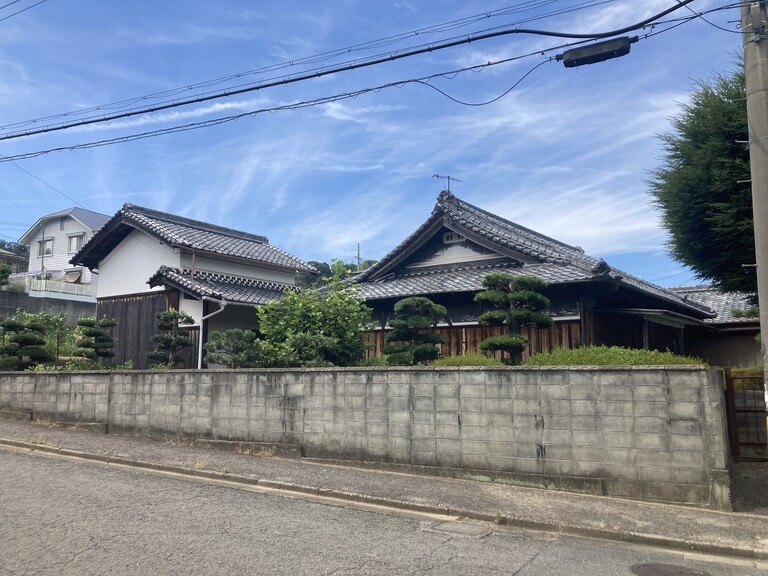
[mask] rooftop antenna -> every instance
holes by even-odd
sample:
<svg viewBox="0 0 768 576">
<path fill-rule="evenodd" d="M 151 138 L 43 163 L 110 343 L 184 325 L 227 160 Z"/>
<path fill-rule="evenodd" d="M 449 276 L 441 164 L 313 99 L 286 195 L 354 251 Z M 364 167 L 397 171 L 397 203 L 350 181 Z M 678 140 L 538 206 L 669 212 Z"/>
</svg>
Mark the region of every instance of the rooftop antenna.
<svg viewBox="0 0 768 576">
<path fill-rule="evenodd" d="M 455 182 L 462 182 L 462 180 L 449 176 L 443 176 L 438 174 L 434 174 L 432 178 L 443 179 L 447 181 L 447 186 L 446 190 L 450 193 L 450 184 L 452 180 Z"/>
</svg>

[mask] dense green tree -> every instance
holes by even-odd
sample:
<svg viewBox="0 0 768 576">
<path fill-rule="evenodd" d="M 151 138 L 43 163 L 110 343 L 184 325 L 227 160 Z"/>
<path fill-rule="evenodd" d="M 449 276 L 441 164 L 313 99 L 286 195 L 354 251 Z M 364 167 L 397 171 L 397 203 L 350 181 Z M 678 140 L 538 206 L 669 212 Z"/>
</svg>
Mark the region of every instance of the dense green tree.
<svg viewBox="0 0 768 576">
<path fill-rule="evenodd" d="M 358 264 L 355 262 L 344 262 L 338 259 L 333 259 L 330 264 L 328 263 L 316 261 L 309 261 L 308 263 L 318 270 L 318 274 L 303 272 L 297 272 L 296 277 L 296 285 L 302 289 L 322 287 L 327 285 L 333 279 L 343 279 L 353 274 L 358 271 Z M 367 269 L 378 261 L 369 259 L 360 261 L 359 268 L 360 271 Z"/>
<path fill-rule="evenodd" d="M 9 370 L 24 370 L 38 364 L 53 361 L 55 356 L 46 348 L 45 327 L 33 318 L 27 318 L 23 319 L 12 317 L 0 323 L 2 338 L 0 348 L 0 369 Z"/>
<path fill-rule="evenodd" d="M 0 286 L 4 286 L 8 284 L 10 275 L 12 271 L 12 267 L 8 265 L 0 265 Z"/>
<path fill-rule="evenodd" d="M 383 353 L 387 355 L 387 362 L 392 365 L 412 365 L 433 360 L 439 356 L 439 350 L 437 344 L 447 342 L 447 338 L 443 335 L 427 331 L 434 326 L 439 317 L 447 315 L 447 311 L 444 306 L 436 304 L 426 297 L 409 297 L 398 301 L 394 306 L 394 316 L 389 322 L 392 329 L 385 337 L 385 341 L 390 344 L 383 349 Z"/>
<path fill-rule="evenodd" d="M 274 344 L 260 338 L 257 333 L 250 330 L 236 329 L 231 329 L 223 332 L 215 331 L 210 334 L 208 341 L 204 347 L 206 353 L 205 358 L 206 362 L 209 366 L 214 364 L 223 365 L 231 369 L 262 367 L 285 367 L 297 365 L 298 361 L 291 353 L 290 347 L 283 343 Z"/>
<path fill-rule="evenodd" d="M 146 355 L 151 359 L 157 361 L 156 366 L 172 369 L 184 364 L 184 357 L 180 352 L 191 344 L 191 340 L 184 330 L 183 326 L 194 324 L 194 320 L 184 312 L 171 308 L 156 315 L 157 327 L 161 332 L 153 335 L 151 339 L 156 347 Z"/>
<path fill-rule="evenodd" d="M 702 82 L 692 91 L 690 101 L 672 121 L 673 132 L 661 135 L 665 153 L 663 166 L 652 172 L 650 189 L 661 212 L 663 225 L 670 233 L 669 250 L 675 259 L 691 268 L 699 278 L 709 281 L 722 290 L 756 293 L 755 254 L 748 147 L 742 143 L 748 139 L 744 72 L 739 70 L 728 76 L 719 75 L 709 82 Z"/>
<path fill-rule="evenodd" d="M 76 343 L 78 347 L 76 353 L 94 362 L 103 363 L 106 358 L 110 358 L 115 356 L 114 350 L 116 343 L 111 333 L 111 328 L 117 325 L 116 321 L 105 317 L 99 320 L 92 317 L 83 317 L 77 323 L 77 327 L 76 331 L 77 335 Z"/>
<path fill-rule="evenodd" d="M 0 249 L 2 249 L 11 252 L 20 256 L 27 257 L 29 256 L 29 246 L 25 244 L 0 239 Z"/>
<path fill-rule="evenodd" d="M 264 340 L 271 345 L 270 351 L 277 355 L 270 361 L 274 365 L 304 366 L 319 365 L 349 366 L 355 364 L 365 349 L 364 332 L 370 323 L 371 309 L 358 299 L 354 289 L 344 284 L 336 274 L 325 288 L 298 293 L 289 291 L 281 300 L 273 301 L 257 308 L 259 319 L 259 328 Z"/>
<path fill-rule="evenodd" d="M 479 317 L 479 322 L 484 325 L 493 326 L 505 326 L 508 333 L 487 337 L 478 345 L 482 351 L 507 353 L 507 363 L 515 365 L 519 364 L 528 338 L 521 333 L 522 328 L 527 326 L 546 327 L 552 324 L 552 319 L 546 312 L 550 304 L 549 300 L 541 292 L 546 288 L 546 283 L 538 277 L 529 275 L 513 276 L 503 272 L 494 272 L 484 277 L 483 284 L 484 289 L 475 295 L 475 299 L 485 310 Z"/>
</svg>

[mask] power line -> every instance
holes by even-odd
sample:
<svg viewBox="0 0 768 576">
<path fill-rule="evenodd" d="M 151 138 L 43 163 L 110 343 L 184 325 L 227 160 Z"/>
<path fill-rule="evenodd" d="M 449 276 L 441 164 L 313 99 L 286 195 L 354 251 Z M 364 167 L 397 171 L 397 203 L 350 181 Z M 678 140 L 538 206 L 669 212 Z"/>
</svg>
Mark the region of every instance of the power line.
<svg viewBox="0 0 768 576">
<path fill-rule="evenodd" d="M 232 122 L 248 116 L 255 116 L 268 112 L 274 114 L 281 111 L 302 109 L 353 98 L 372 92 L 377 92 L 394 87 L 400 87 L 410 84 L 419 84 L 428 86 L 455 102 L 465 105 L 474 106 L 488 105 L 498 100 L 519 85 L 521 81 L 542 65 L 553 60 L 553 57 L 537 64 L 522 76 L 514 85 L 499 96 L 486 102 L 474 104 L 463 102 L 451 96 L 429 83 L 429 81 L 440 77 L 452 79 L 461 73 L 469 71 L 478 72 L 486 68 L 564 48 L 586 43 L 587 39 L 583 41 L 559 45 L 517 56 L 451 71 L 432 74 L 424 77 L 397 81 L 353 91 L 267 108 L 263 108 L 228 116 L 197 122 L 96 141 L 41 150 L 9 156 L 0 156 L 0 162 L 11 161 L 33 158 L 55 152 L 80 150 L 139 140 L 169 134 L 200 129 Z M 642 35 L 640 39 L 646 39 L 668 31 L 698 18 L 698 14 L 680 19 L 664 30 L 658 30 Z"/>
<path fill-rule="evenodd" d="M 639 29 L 694 1 L 692 0 L 679 0 L 677 4 L 642 21 L 620 29 L 598 33 L 571 33 L 520 28 L 508 29 L 469 35 L 461 38 L 388 55 L 320 70 L 238 88 L 178 101 L 96 117 L 92 117 L 34 129 L 0 135 L 0 141 L 57 131 L 162 111 L 191 104 L 196 104 L 217 99 L 299 82 L 338 73 L 372 66 L 483 40 L 514 34 L 527 34 L 559 38 L 592 40 L 610 37 Z"/>
<path fill-rule="evenodd" d="M 27 174 L 44 185 L 53 190 L 68 200 L 76 204 L 82 208 L 86 208 L 81 203 L 74 199 L 69 196 L 57 188 L 33 174 L 15 162 L 11 158 L 0 155 L 0 162 L 10 162 L 19 169 Z"/>
<path fill-rule="evenodd" d="M 436 73 L 425 77 L 397 81 L 353 91 L 268 108 L 264 108 L 227 116 L 135 134 L 84 143 L 53 148 L 9 156 L 0 156 L 0 162 L 12 161 L 33 158 L 55 152 L 94 148 L 113 144 L 129 142 L 147 138 L 204 128 L 223 124 L 238 120 L 245 117 L 254 116 L 265 113 L 276 113 L 281 111 L 302 109 L 358 97 L 364 94 L 376 92 L 395 87 L 400 87 L 410 84 L 424 84 L 429 80 L 439 77 L 452 78 L 463 72 L 481 70 L 485 68 L 540 54 L 541 50 L 524 55 L 513 57 L 494 62 L 485 63 L 447 72 Z M 534 70 L 544 63 L 550 62 L 552 57 L 536 65 L 523 76 L 513 87 L 517 85 Z M 547 49 L 553 50 L 558 48 Z"/>
<path fill-rule="evenodd" d="M 14 16 L 26 11 L 47 1 L 48 0 L 39 0 L 38 2 L 29 6 L 25 8 L 0 19 L 0 22 L 7 20 Z M 15 2 L 11 2 L 2 8 L 9 6 Z"/>
<path fill-rule="evenodd" d="M 14 0 L 2 6 L 0 6 L 0 10 L 4 9 L 7 7 L 17 3 L 22 0 Z"/>
<path fill-rule="evenodd" d="M 313 64 L 329 60 L 333 58 L 372 48 L 376 48 L 397 43 L 410 38 L 423 37 L 429 34 L 446 32 L 484 20 L 537 8 L 557 2 L 558 0 L 529 1 L 451 21 L 342 48 L 332 50 L 313 55 L 230 75 L 137 97 L 63 113 L 10 123 L 0 126 L 0 131 L 61 118 L 109 109 L 123 109 L 131 105 L 163 97 L 173 96 L 196 89 L 208 87 L 253 75 L 297 66 L 301 64 Z M 590 2 L 582 2 L 579 6 L 563 8 L 516 21 L 500 27 L 478 31 L 487 32 L 534 21 L 557 15 L 561 15 L 619 1 L 620 0 L 594 0 Z M 344 62 L 349 64 L 357 60 Z M 422 44 L 415 47 L 427 45 Z"/>
</svg>

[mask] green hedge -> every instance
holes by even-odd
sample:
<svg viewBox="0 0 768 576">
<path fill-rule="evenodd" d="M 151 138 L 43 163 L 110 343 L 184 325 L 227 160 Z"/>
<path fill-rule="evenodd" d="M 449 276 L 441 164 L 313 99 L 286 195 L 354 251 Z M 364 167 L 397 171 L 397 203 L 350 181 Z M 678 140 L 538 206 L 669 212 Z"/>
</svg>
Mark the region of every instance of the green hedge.
<svg viewBox="0 0 768 576">
<path fill-rule="evenodd" d="M 541 353 L 534 355 L 524 362 L 524 366 L 555 366 L 578 365 L 593 365 L 597 366 L 618 365 L 707 365 L 704 361 L 698 358 L 685 356 L 679 356 L 668 351 L 662 352 L 651 350 L 630 349 L 616 346 L 587 346 L 582 348 L 570 349 L 556 349 L 548 353 Z"/>
<path fill-rule="evenodd" d="M 430 364 L 432 366 L 452 367 L 463 366 L 467 366 L 471 367 L 476 366 L 489 366 L 504 365 L 501 361 L 495 358 L 477 354 L 465 354 L 467 355 L 452 356 L 448 356 L 437 359 Z"/>
</svg>

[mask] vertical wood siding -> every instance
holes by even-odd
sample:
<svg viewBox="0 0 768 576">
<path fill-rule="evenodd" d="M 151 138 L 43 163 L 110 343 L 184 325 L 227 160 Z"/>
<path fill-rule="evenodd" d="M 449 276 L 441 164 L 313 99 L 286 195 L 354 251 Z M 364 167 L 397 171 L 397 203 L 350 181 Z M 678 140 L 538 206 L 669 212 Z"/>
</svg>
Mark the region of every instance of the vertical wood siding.
<svg viewBox="0 0 768 576">
<path fill-rule="evenodd" d="M 146 355 L 154 347 L 151 340 L 152 335 L 158 332 L 156 325 L 156 317 L 158 313 L 163 312 L 172 307 L 178 309 L 179 303 L 179 291 L 165 291 L 99 299 L 97 305 L 97 314 L 100 319 L 105 316 L 118 322 L 113 331 L 116 340 L 115 363 L 124 363 L 131 360 L 135 369 L 147 369 L 151 364 Z M 184 368 L 196 368 L 199 328 L 187 329 L 193 344 L 182 352 L 185 359 Z"/>
</svg>

